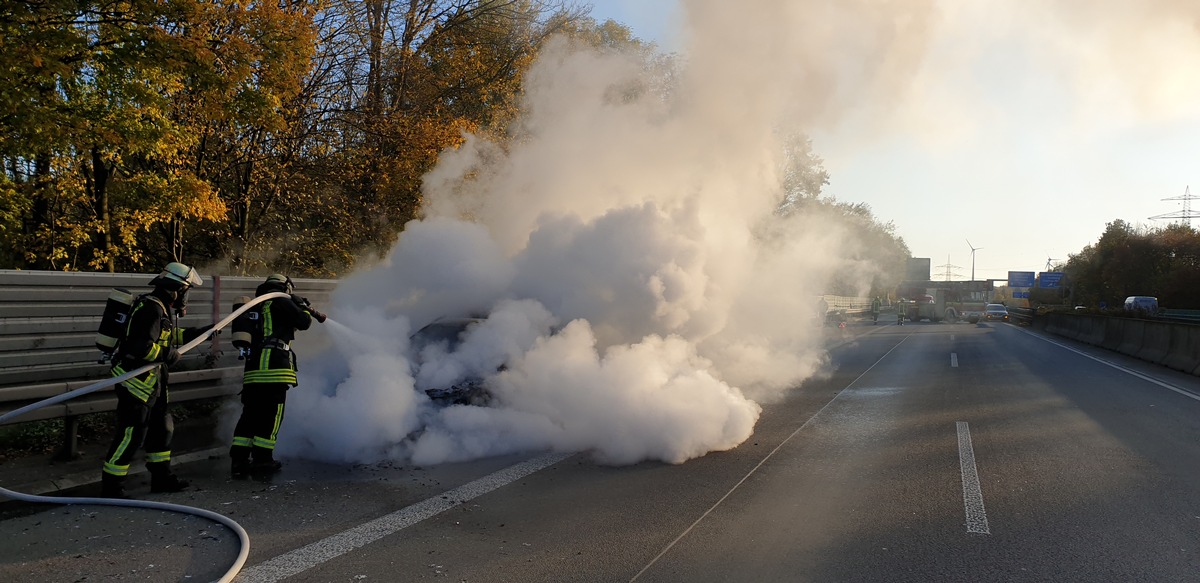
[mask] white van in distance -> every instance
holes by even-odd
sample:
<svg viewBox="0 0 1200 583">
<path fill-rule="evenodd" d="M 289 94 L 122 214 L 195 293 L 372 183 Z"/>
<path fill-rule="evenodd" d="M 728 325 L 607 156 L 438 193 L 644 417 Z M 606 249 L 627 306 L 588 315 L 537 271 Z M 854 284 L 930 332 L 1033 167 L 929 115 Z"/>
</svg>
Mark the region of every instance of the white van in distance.
<svg viewBox="0 0 1200 583">
<path fill-rule="evenodd" d="M 1157 315 L 1159 312 L 1159 305 L 1156 297 L 1146 296 L 1128 296 L 1124 302 L 1124 309 L 1128 311 L 1144 312 L 1149 315 Z"/>
</svg>

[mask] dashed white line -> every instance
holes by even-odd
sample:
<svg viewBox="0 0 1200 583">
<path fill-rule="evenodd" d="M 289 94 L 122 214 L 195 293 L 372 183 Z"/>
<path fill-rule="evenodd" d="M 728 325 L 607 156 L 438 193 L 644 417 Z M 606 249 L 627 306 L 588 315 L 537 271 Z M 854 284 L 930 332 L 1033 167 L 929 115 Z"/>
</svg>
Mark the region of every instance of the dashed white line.
<svg viewBox="0 0 1200 583">
<path fill-rule="evenodd" d="M 957 368 L 958 366 L 958 361 L 957 354 L 955 353 L 951 353 L 950 356 L 950 363 L 951 367 Z"/>
<path fill-rule="evenodd" d="M 967 532 L 985 534 L 990 534 L 972 444 L 968 423 L 964 422 L 956 422 L 962 480 Z"/>
<path fill-rule="evenodd" d="M 373 542 L 552 465 L 573 455 L 569 453 L 551 453 L 519 463 L 458 487 L 436 497 L 428 499 L 263 562 L 241 572 L 237 578 L 238 583 L 262 582 L 272 583 L 299 573 Z"/>
</svg>

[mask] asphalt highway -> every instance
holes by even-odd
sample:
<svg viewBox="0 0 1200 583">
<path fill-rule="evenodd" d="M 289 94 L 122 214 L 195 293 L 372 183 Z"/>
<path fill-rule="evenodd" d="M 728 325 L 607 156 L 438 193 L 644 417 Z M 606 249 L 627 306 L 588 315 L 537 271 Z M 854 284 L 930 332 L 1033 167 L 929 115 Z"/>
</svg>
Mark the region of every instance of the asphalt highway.
<svg viewBox="0 0 1200 583">
<path fill-rule="evenodd" d="M 206 508 L 237 520 L 251 534 L 251 556 L 238 581 L 695 582 L 914 581 L 1200 581 L 1200 379 L 1004 323 L 888 325 L 853 324 L 831 352 L 831 373 L 800 386 L 781 402 L 766 404 L 753 436 L 739 447 L 679 464 L 648 463 L 619 467 L 597 465 L 585 454 L 540 453 L 428 468 L 399 466 L 343 467 L 293 462 L 270 483 L 227 480 L 227 459 L 205 460 L 179 469 L 201 489 L 162 500 Z M 144 510 L 72 505 L 8 513 L 0 523 L 0 581 L 206 581 L 218 578 L 238 552 L 232 533 L 203 519 Z"/>
</svg>

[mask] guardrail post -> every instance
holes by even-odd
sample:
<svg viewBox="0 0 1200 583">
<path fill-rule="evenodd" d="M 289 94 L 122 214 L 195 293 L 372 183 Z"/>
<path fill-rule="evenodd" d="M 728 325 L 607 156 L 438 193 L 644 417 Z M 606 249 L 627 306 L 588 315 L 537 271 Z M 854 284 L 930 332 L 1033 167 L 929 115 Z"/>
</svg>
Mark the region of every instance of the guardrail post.
<svg viewBox="0 0 1200 583">
<path fill-rule="evenodd" d="M 72 460 L 79 457 L 78 441 L 77 437 L 79 424 L 78 417 L 73 415 L 64 416 L 64 425 L 61 448 L 54 458 L 64 460 Z"/>
<path fill-rule="evenodd" d="M 212 318 L 211 324 L 215 325 L 221 318 L 220 310 L 221 304 L 221 276 L 215 274 L 213 277 Z M 220 354 L 219 337 L 219 333 L 214 333 L 211 337 L 211 350 L 212 354 L 216 355 Z"/>
</svg>

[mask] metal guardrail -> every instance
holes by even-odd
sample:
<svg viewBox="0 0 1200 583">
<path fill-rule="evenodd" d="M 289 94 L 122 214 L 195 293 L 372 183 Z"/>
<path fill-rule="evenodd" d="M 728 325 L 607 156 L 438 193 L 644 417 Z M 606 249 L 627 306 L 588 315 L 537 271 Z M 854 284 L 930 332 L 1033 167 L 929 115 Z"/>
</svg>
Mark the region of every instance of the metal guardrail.
<svg viewBox="0 0 1200 583">
<path fill-rule="evenodd" d="M 1010 322 L 1015 324 L 1028 326 L 1032 324 L 1036 311 L 1030 308 L 1014 307 L 1009 307 L 1008 310 Z"/>
<path fill-rule="evenodd" d="M 110 289 L 120 287 L 137 294 L 150 291 L 149 283 L 155 274 L 119 274 L 0 270 L 0 413 L 12 411 L 29 404 L 81 388 L 109 376 L 109 366 L 99 362 L 100 353 L 94 346 L 95 333 Z M 240 392 L 242 365 L 226 334 L 213 336 L 212 341 L 183 356 L 170 373 L 172 402 L 180 402 L 224 396 Z M 180 319 L 180 326 L 193 327 L 214 323 L 233 311 L 232 305 L 240 296 L 253 296 L 261 277 L 207 276 L 203 286 L 190 291 L 188 313 Z M 74 455 L 77 415 L 115 410 L 116 396 L 110 387 L 66 402 L 32 411 L 12 421 L 16 423 L 65 417 L 64 454 Z M 318 307 L 327 303 L 337 281 L 329 280 L 297 279 L 295 292 L 310 298 Z"/>
<path fill-rule="evenodd" d="M 1196 323 L 1200 323 L 1200 310 L 1189 310 L 1169 309 L 1160 311 L 1159 318 L 1167 320 L 1181 322 Z"/>
<path fill-rule="evenodd" d="M 831 295 L 824 295 L 820 297 L 826 302 L 829 312 L 854 313 L 870 312 L 871 298 L 839 296 Z"/>
</svg>

